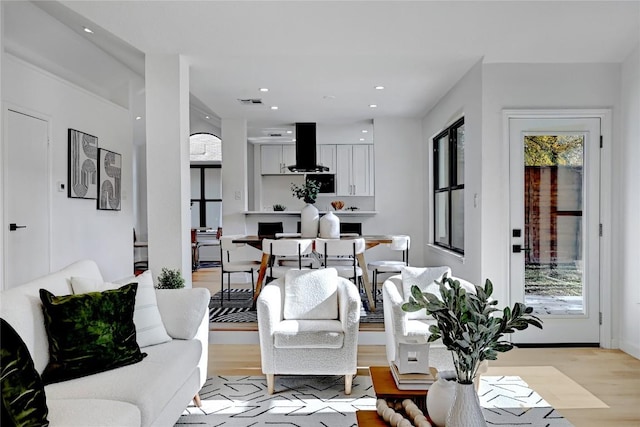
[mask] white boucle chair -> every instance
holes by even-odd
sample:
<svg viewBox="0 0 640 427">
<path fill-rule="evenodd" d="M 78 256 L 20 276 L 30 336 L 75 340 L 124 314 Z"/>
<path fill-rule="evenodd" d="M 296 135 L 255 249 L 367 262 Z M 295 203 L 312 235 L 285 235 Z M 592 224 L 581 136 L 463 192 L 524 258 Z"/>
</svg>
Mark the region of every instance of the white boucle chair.
<svg viewBox="0 0 640 427">
<path fill-rule="evenodd" d="M 261 351 L 262 372 L 266 375 L 269 395 L 274 392 L 275 374 L 290 375 L 345 375 L 345 394 L 351 394 L 352 380 L 357 370 L 357 346 L 361 301 L 356 285 L 346 279 L 337 276 L 337 270 L 330 268 L 311 270 L 289 270 L 285 277 L 273 281 L 264 287 L 257 300 L 258 325 Z"/>
<path fill-rule="evenodd" d="M 429 326 L 436 323 L 432 316 L 426 314 L 425 309 L 417 312 L 404 312 L 401 305 L 408 301 L 408 296 L 412 284 L 416 284 L 423 290 L 439 295 L 439 287 L 432 281 L 440 280 L 445 273 L 454 279 L 460 281 L 461 285 L 469 292 L 475 293 L 474 285 L 464 280 L 452 276 L 450 267 L 444 266 L 423 268 L 409 267 L 403 267 L 401 275 L 393 275 L 383 283 L 383 304 L 387 358 L 389 362 L 395 360 L 398 342 L 408 339 L 425 338 L 430 337 Z"/>
</svg>

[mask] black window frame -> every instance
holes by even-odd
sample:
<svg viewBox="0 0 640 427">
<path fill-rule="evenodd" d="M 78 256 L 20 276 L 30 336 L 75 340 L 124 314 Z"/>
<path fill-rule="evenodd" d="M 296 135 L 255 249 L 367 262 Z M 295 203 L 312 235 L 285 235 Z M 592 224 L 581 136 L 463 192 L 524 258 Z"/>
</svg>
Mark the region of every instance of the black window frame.
<svg viewBox="0 0 640 427">
<path fill-rule="evenodd" d="M 464 247 L 460 248 L 453 245 L 453 228 L 452 191 L 457 190 L 464 190 L 464 174 L 463 177 L 463 183 L 459 184 L 458 179 L 457 167 L 458 149 L 457 133 L 459 128 L 465 125 L 464 117 L 462 117 L 438 134 L 432 139 L 433 153 L 433 195 L 432 199 L 433 203 L 433 244 L 459 254 L 464 255 Z M 447 231 L 448 243 L 443 243 L 437 240 L 437 222 L 436 201 L 437 195 L 442 193 L 447 193 L 447 220 L 448 229 Z M 449 155 L 447 160 L 448 164 L 448 185 L 440 187 L 439 183 L 439 172 L 441 167 L 439 159 L 439 140 L 444 137 L 448 137 L 448 144 L 447 146 Z M 464 219 L 464 202 L 463 204 L 463 217 Z M 463 219 L 463 228 L 465 222 Z"/>
<path fill-rule="evenodd" d="M 200 222 L 199 227 L 207 227 L 206 222 L 207 221 L 206 214 L 206 202 L 223 202 L 223 198 L 205 198 L 205 169 L 221 169 L 223 165 L 219 164 L 211 164 L 203 165 L 191 164 L 189 169 L 200 169 L 200 198 L 192 198 L 190 199 L 192 206 L 194 202 L 199 202 L 199 216 Z"/>
</svg>

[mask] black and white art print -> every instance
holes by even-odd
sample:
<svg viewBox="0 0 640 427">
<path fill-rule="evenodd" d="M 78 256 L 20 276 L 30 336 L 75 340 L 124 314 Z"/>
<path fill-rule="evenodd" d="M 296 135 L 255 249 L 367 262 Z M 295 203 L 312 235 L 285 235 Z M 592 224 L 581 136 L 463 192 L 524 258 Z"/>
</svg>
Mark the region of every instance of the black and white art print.
<svg viewBox="0 0 640 427">
<path fill-rule="evenodd" d="M 122 155 L 105 149 L 99 149 L 99 163 L 98 180 L 99 184 L 97 206 L 98 210 L 121 210 L 121 182 L 122 160 Z"/>
<path fill-rule="evenodd" d="M 83 132 L 68 128 L 68 197 L 72 198 L 97 199 L 98 174 L 98 138 Z"/>
</svg>

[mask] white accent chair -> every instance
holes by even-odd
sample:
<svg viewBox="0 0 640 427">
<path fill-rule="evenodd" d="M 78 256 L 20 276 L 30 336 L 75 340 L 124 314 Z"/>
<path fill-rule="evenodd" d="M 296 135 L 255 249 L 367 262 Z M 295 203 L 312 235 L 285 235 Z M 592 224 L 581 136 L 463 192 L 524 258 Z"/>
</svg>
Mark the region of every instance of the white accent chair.
<svg viewBox="0 0 640 427">
<path fill-rule="evenodd" d="M 444 274 L 460 282 L 467 292 L 475 293 L 475 286 L 469 282 L 452 276 L 450 267 L 444 266 L 424 268 L 404 267 L 401 274 L 392 276 L 383 283 L 383 303 L 387 360 L 394 361 L 398 342 L 408 339 L 428 338 L 430 335 L 429 326 L 436 323 L 432 316 L 428 316 L 424 309 L 417 312 L 406 312 L 402 310 L 402 304 L 409 301 L 408 296 L 412 284 L 416 284 L 423 290 L 439 295 L 439 288 L 433 281 L 441 279 Z M 403 280 L 403 277 L 411 280 Z"/>
<path fill-rule="evenodd" d="M 352 380 L 357 371 L 357 350 L 361 303 L 358 291 L 354 284 L 347 280 L 338 276 L 334 268 L 309 270 L 290 270 L 284 278 L 276 279 L 263 288 L 257 300 L 257 309 L 261 356 L 262 372 L 266 375 L 269 395 L 275 391 L 275 374 L 286 375 L 345 375 L 345 394 L 351 394 Z"/>
</svg>

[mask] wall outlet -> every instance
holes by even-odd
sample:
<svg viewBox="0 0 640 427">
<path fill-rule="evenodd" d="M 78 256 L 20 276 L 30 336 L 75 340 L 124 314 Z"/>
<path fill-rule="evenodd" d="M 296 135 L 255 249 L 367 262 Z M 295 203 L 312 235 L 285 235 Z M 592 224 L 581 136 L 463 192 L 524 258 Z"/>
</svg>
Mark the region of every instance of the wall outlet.
<svg viewBox="0 0 640 427">
<path fill-rule="evenodd" d="M 234 196 L 235 200 L 241 200 L 241 191 L 235 191 Z"/>
</svg>

